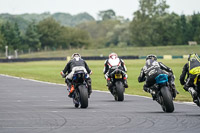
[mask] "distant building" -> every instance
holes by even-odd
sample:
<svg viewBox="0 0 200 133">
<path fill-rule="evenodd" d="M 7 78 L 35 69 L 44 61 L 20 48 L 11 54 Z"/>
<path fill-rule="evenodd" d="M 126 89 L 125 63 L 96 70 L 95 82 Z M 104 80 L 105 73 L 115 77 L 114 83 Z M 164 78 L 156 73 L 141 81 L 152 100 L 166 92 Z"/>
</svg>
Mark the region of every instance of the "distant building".
<svg viewBox="0 0 200 133">
<path fill-rule="evenodd" d="M 193 45 L 197 45 L 197 42 L 195 41 L 188 41 L 188 45 L 193 46 Z"/>
</svg>

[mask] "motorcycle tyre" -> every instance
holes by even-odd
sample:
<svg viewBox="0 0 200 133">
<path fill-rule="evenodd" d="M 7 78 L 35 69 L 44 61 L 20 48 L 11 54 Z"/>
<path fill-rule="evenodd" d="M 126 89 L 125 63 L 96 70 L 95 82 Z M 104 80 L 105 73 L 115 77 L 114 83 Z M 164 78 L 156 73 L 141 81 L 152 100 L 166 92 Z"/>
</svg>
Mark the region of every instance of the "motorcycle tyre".
<svg viewBox="0 0 200 133">
<path fill-rule="evenodd" d="M 116 89 L 115 100 L 118 101 L 124 101 L 124 91 L 125 89 L 123 83 L 119 81 L 118 81 L 114 84 L 116 85 Z"/>
<path fill-rule="evenodd" d="M 174 109 L 173 99 L 168 87 L 166 86 L 165 86 L 161 88 L 162 99 L 163 101 L 163 105 L 161 105 L 164 112 L 171 113 L 175 110 Z"/>
<path fill-rule="evenodd" d="M 88 90 L 85 85 L 81 85 L 77 88 L 79 88 L 80 98 L 80 102 L 81 108 L 87 108 L 88 106 Z"/>
</svg>

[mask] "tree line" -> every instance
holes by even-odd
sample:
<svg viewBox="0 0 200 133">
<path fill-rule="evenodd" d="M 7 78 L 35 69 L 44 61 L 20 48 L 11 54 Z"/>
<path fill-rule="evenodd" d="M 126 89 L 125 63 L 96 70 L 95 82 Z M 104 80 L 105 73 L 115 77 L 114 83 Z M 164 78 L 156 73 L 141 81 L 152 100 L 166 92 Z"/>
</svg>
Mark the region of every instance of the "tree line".
<svg viewBox="0 0 200 133">
<path fill-rule="evenodd" d="M 10 50 L 36 51 L 45 50 L 69 49 L 72 48 L 94 48 L 115 47 L 138 46 L 151 46 L 182 45 L 187 45 L 188 41 L 195 41 L 200 44 L 200 13 L 193 13 L 193 15 L 179 15 L 173 12 L 169 13 L 167 10 L 169 9 L 169 5 L 167 5 L 166 0 L 139 0 L 139 9 L 133 13 L 133 19 L 131 20 L 126 19 L 121 16 L 117 16 L 115 12 L 111 9 L 99 12 L 98 16 L 98 20 L 93 20 L 80 23 L 74 26 L 67 26 L 55 20 L 55 18 L 51 17 L 46 18 L 38 22 L 34 21 L 30 22 L 25 30 L 21 30 L 19 27 L 19 23 L 11 21 L 7 21 L 3 23 L 0 22 L 0 51 L 5 51 L 5 46 L 8 46 Z"/>
<path fill-rule="evenodd" d="M 14 50 L 20 50 L 27 51 L 31 49 L 32 51 L 49 50 L 64 49 L 73 48 L 86 47 L 90 44 L 89 40 L 89 36 L 88 32 L 85 31 L 74 27 L 69 27 L 63 26 L 52 18 L 47 18 L 36 24 L 33 20 L 33 22 L 29 24 L 25 32 L 21 33 L 18 27 L 18 23 L 13 23 L 7 22 L 1 25 L 0 32 L 0 50 L 4 51 L 5 50 L 5 46 L 8 46 L 11 51 Z"/>
</svg>

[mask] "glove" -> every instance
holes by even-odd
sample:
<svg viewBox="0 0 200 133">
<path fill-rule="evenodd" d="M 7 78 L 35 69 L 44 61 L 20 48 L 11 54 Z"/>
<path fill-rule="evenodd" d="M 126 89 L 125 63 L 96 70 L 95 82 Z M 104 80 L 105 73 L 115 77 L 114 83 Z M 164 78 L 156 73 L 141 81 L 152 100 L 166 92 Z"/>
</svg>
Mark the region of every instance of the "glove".
<svg viewBox="0 0 200 133">
<path fill-rule="evenodd" d="M 90 76 L 93 72 L 92 71 L 89 73 Z"/>
<path fill-rule="evenodd" d="M 185 85 L 186 82 L 184 81 L 180 81 L 181 85 Z"/>
<path fill-rule="evenodd" d="M 62 70 L 60 73 L 63 79 L 64 78 L 67 76 L 63 73 L 63 72 Z"/>
</svg>

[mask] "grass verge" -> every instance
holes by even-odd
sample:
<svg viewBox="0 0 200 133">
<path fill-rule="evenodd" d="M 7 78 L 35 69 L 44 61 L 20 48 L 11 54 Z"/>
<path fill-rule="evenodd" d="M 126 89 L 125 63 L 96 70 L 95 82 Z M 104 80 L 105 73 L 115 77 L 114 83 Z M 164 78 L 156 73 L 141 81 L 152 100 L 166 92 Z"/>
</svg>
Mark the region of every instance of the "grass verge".
<svg viewBox="0 0 200 133">
<path fill-rule="evenodd" d="M 157 56 L 168 55 L 172 55 L 176 56 L 187 55 L 190 53 L 194 52 L 198 54 L 199 54 L 200 45 L 194 46 L 182 45 L 180 46 L 165 46 L 147 47 L 127 47 L 121 48 L 117 47 L 113 48 L 95 49 L 74 49 L 66 50 L 50 51 L 33 53 L 20 55 L 19 57 L 23 58 L 27 58 L 46 57 L 63 57 L 70 56 L 74 53 L 79 53 L 83 56 L 101 56 L 99 55 L 107 56 L 112 52 L 116 52 L 118 55 L 123 56 L 132 55 L 141 56 L 145 56 L 149 54 L 156 54 Z"/>
<path fill-rule="evenodd" d="M 62 79 L 60 75 L 60 71 L 63 70 L 67 62 L 63 61 L 45 61 L 43 62 L 38 62 L 16 63 L 1 63 L 0 66 L 0 73 L 14 76 L 21 77 L 38 80 L 43 81 L 58 83 L 64 84 L 64 79 Z M 138 83 L 137 79 L 140 73 L 140 71 L 143 66 L 145 62 L 145 60 L 125 60 L 125 63 L 127 67 L 128 71 L 128 80 L 129 88 L 127 88 L 125 92 L 126 94 L 130 94 L 147 96 L 151 97 L 149 96 L 151 95 L 143 91 L 143 83 Z M 176 77 L 175 84 L 176 82 L 176 87 L 177 89 L 180 93 L 176 98 L 177 101 L 192 101 L 192 99 L 189 93 L 184 91 L 181 86 L 179 82 L 179 78 L 182 71 L 182 67 L 186 62 L 186 60 L 182 59 L 176 59 L 172 60 L 159 60 L 168 66 L 172 68 Z M 93 89 L 107 91 L 106 82 L 103 73 L 104 61 L 86 61 L 93 72 L 93 75 L 91 75 L 92 81 L 92 85 Z"/>
</svg>

